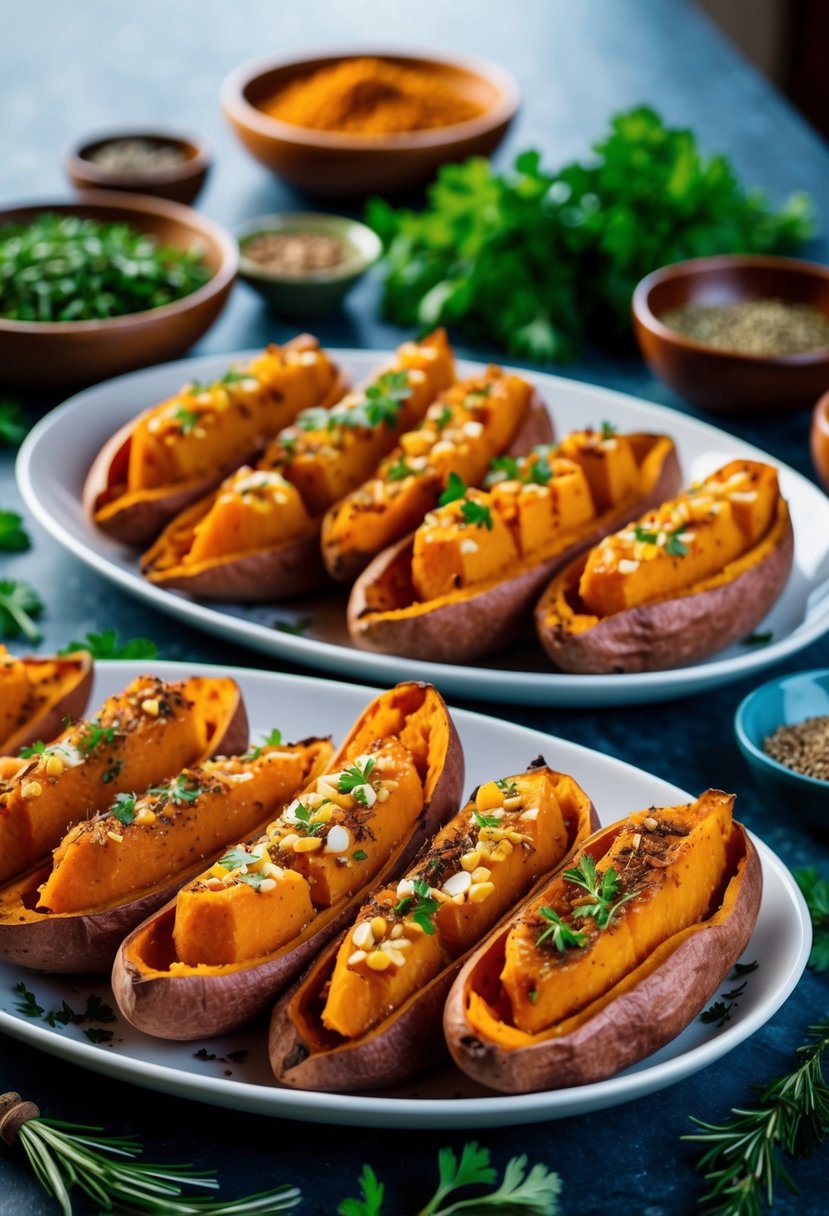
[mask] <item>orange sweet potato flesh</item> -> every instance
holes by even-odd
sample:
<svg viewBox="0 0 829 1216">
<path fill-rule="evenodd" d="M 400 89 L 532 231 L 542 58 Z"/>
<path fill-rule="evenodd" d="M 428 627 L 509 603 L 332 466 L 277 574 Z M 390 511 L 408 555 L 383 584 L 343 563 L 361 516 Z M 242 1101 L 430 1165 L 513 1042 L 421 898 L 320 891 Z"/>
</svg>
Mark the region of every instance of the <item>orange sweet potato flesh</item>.
<svg viewBox="0 0 829 1216">
<path fill-rule="evenodd" d="M 779 499 L 778 475 L 773 467 L 750 461 L 733 461 L 704 481 L 698 488 L 646 514 L 637 523 L 607 538 L 591 551 L 579 583 L 579 593 L 587 611 L 601 618 L 633 607 L 670 597 L 705 581 L 755 547 L 773 524 Z"/>
<path fill-rule="evenodd" d="M 266 747 L 242 757 L 220 757 L 183 770 L 177 777 L 135 800 L 128 823 L 110 812 L 72 827 L 54 852 L 51 872 L 40 888 L 37 909 L 64 914 L 108 906 L 134 898 L 136 893 L 164 883 L 170 877 L 193 868 L 224 846 L 249 835 L 296 794 L 332 750 L 328 742 L 312 740 L 290 747 Z"/>
<path fill-rule="evenodd" d="M 705 917 L 726 876 L 733 796 L 712 794 L 694 804 L 635 813 L 619 827 L 611 846 L 595 866 L 599 879 L 612 869 L 619 880 L 619 895 L 632 895 L 629 901 L 619 906 L 607 928 L 600 928 L 595 917 L 576 914 L 588 898 L 583 888 L 562 874 L 536 899 L 507 937 L 501 982 L 515 1028 L 531 1036 L 561 1025 L 616 986 L 664 942 Z M 538 939 L 551 924 L 541 909 L 551 910 L 581 939 L 581 943 L 559 949 L 551 938 L 538 945 Z"/>
<path fill-rule="evenodd" d="M 171 684 L 149 676 L 136 679 L 125 691 L 107 699 L 94 719 L 69 726 L 46 750 L 36 753 L 23 769 L 0 787 L 0 883 L 28 867 L 57 845 L 69 826 L 107 807 L 117 793 L 143 789 L 212 754 L 220 746 L 229 751 L 239 750 L 246 740 L 247 725 L 237 685 L 231 679 L 197 677 Z"/>
<path fill-rule="evenodd" d="M 144 413 L 130 425 L 125 450 L 118 453 L 105 486 L 94 502 L 96 522 L 105 524 L 109 515 L 122 509 L 126 498 L 219 475 L 240 463 L 267 439 L 292 421 L 302 409 L 328 404 L 341 385 L 337 368 L 314 339 L 305 334 L 282 347 L 271 345 L 229 381 L 220 379 L 199 392 L 187 387 L 178 395 Z"/>
<path fill-rule="evenodd" d="M 0 750 L 13 752 L 38 739 L 50 740 L 58 733 L 64 719 L 78 717 L 84 710 L 92 686 L 92 658 L 85 650 L 63 656 L 18 658 L 7 653 L 5 646 L 0 645 Z"/>
<path fill-rule="evenodd" d="M 491 365 L 485 373 L 460 382 L 441 394 L 417 429 L 402 435 L 398 446 L 381 464 L 375 475 L 328 510 L 322 528 L 322 548 L 327 569 L 333 577 L 347 581 L 355 577 L 371 557 L 418 526 L 428 511 L 434 509 L 453 472 L 468 485 L 481 485 L 493 457 L 508 451 L 514 443 L 523 451 L 535 443 L 552 440 L 552 428 L 544 406 L 536 400 L 532 386 L 522 378 Z"/>
<path fill-rule="evenodd" d="M 358 785 L 361 795 L 340 792 L 338 774 L 322 775 L 290 805 L 253 847 L 253 852 L 266 856 L 265 867 L 252 871 L 272 879 L 265 889 L 257 876 L 256 904 L 251 904 L 249 873 L 198 879 L 179 893 L 173 937 L 178 961 L 187 965 L 237 963 L 271 953 L 300 932 L 317 911 L 333 907 L 371 879 L 397 844 L 412 831 L 423 806 L 423 786 L 410 754 L 397 739 L 376 740 L 355 764 L 368 778 Z M 290 935 L 285 937 L 285 920 L 291 924 Z M 217 923 L 225 927 L 221 936 L 214 930 Z M 247 952 L 236 955 L 234 943 Z"/>
<path fill-rule="evenodd" d="M 568 849 L 568 828 L 549 773 L 544 769 L 505 779 L 500 787 L 491 781 L 435 836 L 425 857 L 405 876 L 403 883 L 375 892 L 340 945 L 321 1019 L 326 1028 L 349 1039 L 364 1035 L 479 940 L 543 873 L 551 870 Z M 413 914 L 417 899 L 405 884 L 422 883 L 432 903 L 432 912 L 419 920 Z M 467 888 L 451 897 L 449 891 L 459 882 Z M 382 934 L 371 933 L 372 924 L 385 923 Z M 385 950 L 391 962 L 378 958 Z"/>
</svg>

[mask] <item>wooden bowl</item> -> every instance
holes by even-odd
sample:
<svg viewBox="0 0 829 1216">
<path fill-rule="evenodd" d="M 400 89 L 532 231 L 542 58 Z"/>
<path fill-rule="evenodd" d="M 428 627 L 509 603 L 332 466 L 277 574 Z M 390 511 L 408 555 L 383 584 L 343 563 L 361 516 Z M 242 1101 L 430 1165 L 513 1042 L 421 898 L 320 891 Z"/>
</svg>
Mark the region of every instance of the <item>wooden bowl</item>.
<svg viewBox="0 0 829 1216">
<path fill-rule="evenodd" d="M 663 267 L 644 278 L 635 289 L 633 300 L 634 331 L 642 352 L 651 369 L 675 391 L 705 411 L 724 414 L 757 413 L 808 408 L 829 385 L 829 347 L 798 355 L 760 356 L 723 351 L 684 336 L 664 325 L 659 318 L 683 304 L 727 304 L 750 298 L 772 298 L 814 305 L 829 318 L 829 268 L 818 264 L 780 257 L 735 255 L 694 259 Z"/>
<path fill-rule="evenodd" d="M 207 146 L 203 141 L 169 131 L 157 130 L 118 129 L 73 141 L 63 152 L 63 167 L 73 186 L 79 191 L 107 189 L 136 193 L 163 198 L 189 205 L 194 201 L 203 188 L 211 162 Z M 186 158 L 178 164 L 153 174 L 130 174 L 113 172 L 97 166 L 89 157 L 103 145 L 122 139 L 140 139 L 173 147 L 183 152 Z"/>
<path fill-rule="evenodd" d="M 339 198 L 397 194 L 429 183 L 442 163 L 490 153 L 499 145 L 518 109 L 521 97 L 515 79 L 498 65 L 472 57 L 422 55 L 393 51 L 354 52 L 350 51 L 303 58 L 252 60 L 237 67 L 223 82 L 220 95 L 224 112 L 239 139 L 254 157 L 290 184 L 313 195 Z M 444 127 L 376 136 L 344 134 L 307 128 L 277 120 L 256 106 L 292 79 L 344 60 L 367 56 L 382 58 L 398 65 L 424 69 L 437 75 L 457 92 L 484 105 L 484 112 L 470 120 Z"/>
<path fill-rule="evenodd" d="M 8 223 L 26 223 L 45 211 L 111 222 L 125 222 L 158 238 L 159 242 L 189 248 L 197 244 L 213 274 L 208 282 L 184 298 L 156 308 L 103 320 L 60 322 L 23 322 L 0 317 L 0 366 L 4 383 L 22 386 L 72 385 L 95 382 L 140 367 L 178 358 L 205 333 L 221 312 L 234 281 L 238 262 L 237 242 L 221 228 L 189 208 L 170 201 L 108 191 L 85 193 L 77 203 L 45 202 L 0 209 L 0 227 Z"/>
<path fill-rule="evenodd" d="M 810 434 L 810 447 L 813 464 L 816 474 L 829 494 L 829 390 L 818 401 L 813 410 Z"/>
</svg>

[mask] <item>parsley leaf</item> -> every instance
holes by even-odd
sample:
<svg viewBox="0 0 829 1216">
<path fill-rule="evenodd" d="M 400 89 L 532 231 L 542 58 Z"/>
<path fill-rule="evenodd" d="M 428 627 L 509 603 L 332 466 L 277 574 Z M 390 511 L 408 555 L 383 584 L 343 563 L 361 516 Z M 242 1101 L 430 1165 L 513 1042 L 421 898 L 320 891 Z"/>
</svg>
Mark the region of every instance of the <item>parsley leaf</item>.
<svg viewBox="0 0 829 1216">
<path fill-rule="evenodd" d="M 0 638 L 10 638 L 23 634 L 32 642 L 38 642 L 42 636 L 33 619 L 43 611 L 43 604 L 34 589 L 27 582 L 8 580 L 0 580 Z"/>
<path fill-rule="evenodd" d="M 492 458 L 485 481 L 486 486 L 491 486 L 506 480 L 518 480 L 520 476 L 520 467 L 517 459 L 508 455 Z"/>
<path fill-rule="evenodd" d="M 281 745 L 282 741 L 282 733 L 278 728 L 274 728 L 267 734 L 261 734 L 262 744 L 253 747 L 241 758 L 246 761 L 253 761 L 259 759 L 264 749 L 270 747 L 277 747 Z"/>
<path fill-rule="evenodd" d="M 607 440 L 613 437 L 618 431 L 618 426 L 606 420 L 601 423 L 601 436 L 602 440 Z"/>
<path fill-rule="evenodd" d="M 367 854 L 364 849 L 359 849 L 352 854 L 352 859 L 359 861 L 363 861 L 367 859 Z"/>
<path fill-rule="evenodd" d="M 820 974 L 829 971 L 829 881 L 822 878 L 814 866 L 795 870 L 794 877 L 804 897 L 811 917 L 813 929 L 813 943 L 808 965 Z"/>
<path fill-rule="evenodd" d="M 239 869 L 250 864 L 255 860 L 251 853 L 242 845 L 236 845 L 219 859 L 219 864 L 229 870 Z"/>
<path fill-rule="evenodd" d="M 440 906 L 439 902 L 431 896 L 429 884 L 423 879 L 413 879 L 413 894 L 403 897 L 394 908 L 394 913 L 399 916 L 410 915 L 413 922 L 419 926 L 427 936 L 432 936 L 436 931 L 433 922 L 433 918 Z"/>
<path fill-rule="evenodd" d="M 498 779 L 495 783 L 496 787 L 503 793 L 505 799 L 512 798 L 518 796 L 518 788 L 516 782 L 506 779 Z"/>
<path fill-rule="evenodd" d="M 219 383 L 223 385 L 231 385 L 250 380 L 254 380 L 257 378 L 250 373 L 231 366 L 220 379 Z"/>
<path fill-rule="evenodd" d="M 307 432 L 316 431 L 325 431 L 334 427 L 336 421 L 333 414 L 329 411 L 322 407 L 311 407 L 300 412 L 295 420 L 294 425 Z M 284 445 L 284 439 L 280 434 L 279 439 Z"/>
<path fill-rule="evenodd" d="M 582 888 L 590 897 L 590 902 L 581 903 L 573 911 L 573 916 L 579 918 L 590 917 L 594 919 L 600 929 L 608 928 L 619 910 L 637 895 L 636 890 L 620 895 L 620 879 L 614 868 L 610 866 L 599 878 L 593 858 L 586 853 L 578 866 L 564 871 L 564 879 Z"/>
<path fill-rule="evenodd" d="M 20 757 L 24 759 L 30 759 L 37 755 L 42 755 L 46 750 L 46 745 L 44 741 L 39 740 L 27 747 L 22 748 L 19 753 Z"/>
<path fill-rule="evenodd" d="M 492 515 L 490 506 L 476 501 L 465 501 L 461 508 L 462 514 L 466 522 L 471 526 L 484 527 L 488 530 L 493 530 L 493 524 Z"/>
<path fill-rule="evenodd" d="M 180 407 L 175 412 L 173 416 L 174 420 L 177 424 L 182 435 L 192 432 L 200 422 L 201 416 L 198 411 L 191 410 L 185 407 Z M 204 390 L 204 386 L 193 384 L 190 389 L 191 395 L 197 395 Z"/>
<path fill-rule="evenodd" d="M 27 989 L 24 982 L 21 981 L 14 986 L 14 991 L 20 999 L 17 1002 L 15 1008 L 26 1017 L 33 1017 L 40 1018 L 44 1013 L 44 1008 L 40 1006 L 33 992 Z"/>
<path fill-rule="evenodd" d="M 370 425 L 375 427 L 383 423 L 392 428 L 398 424 L 400 411 L 403 403 L 412 393 L 408 372 L 402 370 L 385 372 L 377 381 L 366 389 L 364 410 Z"/>
<path fill-rule="evenodd" d="M 22 516 L 12 511 L 0 509 L 0 550 L 11 552 L 22 552 L 28 550 L 31 546 L 31 539 L 23 527 Z"/>
<path fill-rule="evenodd" d="M 454 471 L 449 473 L 449 476 L 446 487 L 439 498 L 439 506 L 443 507 L 464 498 L 467 491 L 467 487 L 465 481 Z"/>
<path fill-rule="evenodd" d="M 393 482 L 403 480 L 410 476 L 417 476 L 418 472 L 409 465 L 404 456 L 401 456 L 398 460 L 387 469 L 385 475 L 386 480 Z"/>
<path fill-rule="evenodd" d="M 359 1184 L 362 1199 L 348 1198 L 343 1200 L 338 1206 L 337 1210 L 338 1216 L 381 1216 L 385 1188 L 369 1165 L 364 1165 L 359 1178 Z"/>
<path fill-rule="evenodd" d="M 88 756 L 100 746 L 109 746 L 114 742 L 117 731 L 115 726 L 102 727 L 98 720 L 93 718 L 82 724 L 80 732 L 75 742 L 76 749 L 84 756 Z"/>
<path fill-rule="evenodd" d="M 137 798 L 135 793 L 130 794 L 122 792 L 117 795 L 110 809 L 112 813 L 119 822 L 125 825 L 131 824 L 135 817 L 135 810 Z"/>
<path fill-rule="evenodd" d="M 0 446 L 19 446 L 29 429 L 21 406 L 16 401 L 6 398 L 0 400 Z"/>
<path fill-rule="evenodd" d="M 118 642 L 118 632 L 114 629 L 108 629 L 100 633 L 88 632 L 83 641 L 72 641 L 58 651 L 58 655 L 65 655 L 81 650 L 88 651 L 95 660 L 128 660 L 153 659 L 157 657 L 159 652 L 156 644 L 148 639 L 142 638 L 129 639 L 123 643 Z"/>
<path fill-rule="evenodd" d="M 684 556 L 689 552 L 689 548 L 680 538 L 687 528 L 687 524 L 680 524 L 673 530 L 665 534 L 664 550 L 669 556 Z M 662 533 L 661 529 L 650 529 L 644 525 L 638 524 L 633 528 L 636 541 L 643 543 L 655 545 L 659 545 L 659 538 Z"/>
<path fill-rule="evenodd" d="M 540 945 L 550 937 L 556 949 L 560 952 L 572 947 L 583 947 L 586 943 L 587 939 L 585 934 L 571 929 L 552 908 L 546 906 L 539 909 L 540 915 L 549 923 L 536 940 L 536 945 Z"/>
<path fill-rule="evenodd" d="M 365 805 L 365 795 L 360 788 L 368 782 L 369 776 L 375 766 L 375 760 L 370 757 L 365 760 L 362 769 L 358 763 L 347 767 L 340 773 L 337 788 L 339 793 L 350 793 Z"/>
<path fill-rule="evenodd" d="M 500 819 L 494 816 L 488 816 L 481 813 L 475 808 L 473 808 L 473 816 L 476 824 L 479 828 L 498 827 L 500 823 Z"/>
<path fill-rule="evenodd" d="M 92 1044 L 98 1044 L 111 1041 L 114 1037 L 114 1031 L 96 1027 L 90 1027 L 83 1030 L 85 1036 Z"/>
</svg>

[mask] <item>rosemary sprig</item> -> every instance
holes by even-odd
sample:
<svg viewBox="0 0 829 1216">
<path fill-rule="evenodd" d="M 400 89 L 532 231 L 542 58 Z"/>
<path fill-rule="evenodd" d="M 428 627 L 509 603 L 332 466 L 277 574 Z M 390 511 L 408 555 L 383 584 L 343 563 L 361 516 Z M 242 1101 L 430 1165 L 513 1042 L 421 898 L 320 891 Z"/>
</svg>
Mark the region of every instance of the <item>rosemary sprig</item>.
<svg viewBox="0 0 829 1216">
<path fill-rule="evenodd" d="M 790 1072 L 774 1078 L 761 1092 L 757 1100 L 744 1107 L 733 1107 L 729 1121 L 719 1125 L 691 1119 L 702 1131 L 682 1138 L 703 1145 L 706 1149 L 695 1166 L 711 1185 L 703 1200 L 706 1216 L 759 1216 L 762 1204 L 772 1206 L 775 1182 L 780 1182 L 794 1195 L 798 1190 L 782 1158 L 809 1158 L 829 1135 L 829 1088 L 823 1076 L 822 1060 L 829 1047 L 829 1016 L 825 1016 L 822 1021 L 810 1027 L 807 1035 L 811 1041 L 796 1049 L 801 1062 Z"/>
<path fill-rule="evenodd" d="M 24 1123 L 17 1134 L 38 1181 L 59 1202 L 64 1216 L 73 1216 L 72 1189 L 79 1189 L 104 1211 L 118 1212 L 120 1216 L 190 1216 L 195 1213 L 205 1216 L 251 1216 L 282 1212 L 294 1208 L 301 1200 L 300 1192 L 294 1186 L 284 1185 L 259 1194 L 227 1202 L 201 1196 L 185 1196 L 184 1188 L 216 1189 L 218 1185 L 212 1171 L 196 1171 L 189 1165 L 164 1166 L 136 1161 L 143 1149 L 133 1137 L 104 1137 L 99 1134 L 101 1129 L 68 1123 L 38 1116 Z"/>
<path fill-rule="evenodd" d="M 528 1159 L 524 1156 L 510 1159 L 497 1189 L 486 1194 L 462 1199 L 453 1199 L 457 1191 L 468 1186 L 493 1185 L 497 1179 L 496 1170 L 490 1165 L 490 1152 L 473 1141 L 464 1145 L 459 1160 L 451 1149 L 445 1148 L 438 1153 L 439 1184 L 432 1198 L 417 1216 L 453 1216 L 460 1213 L 514 1213 L 521 1212 L 533 1216 L 556 1216 L 559 1210 L 557 1201 L 561 1188 L 559 1177 L 539 1163 L 526 1172 Z M 359 1183 L 362 1197 L 344 1199 L 337 1208 L 338 1216 L 383 1216 L 384 1186 L 370 1166 L 365 1165 L 360 1176 Z"/>
</svg>

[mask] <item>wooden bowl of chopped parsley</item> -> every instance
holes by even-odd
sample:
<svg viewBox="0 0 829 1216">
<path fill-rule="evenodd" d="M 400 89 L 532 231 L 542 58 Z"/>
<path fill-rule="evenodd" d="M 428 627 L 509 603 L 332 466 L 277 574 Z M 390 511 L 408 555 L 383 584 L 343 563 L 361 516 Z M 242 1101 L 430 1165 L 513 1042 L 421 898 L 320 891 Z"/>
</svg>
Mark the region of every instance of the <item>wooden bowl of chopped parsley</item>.
<svg viewBox="0 0 829 1216">
<path fill-rule="evenodd" d="M 639 282 L 633 297 L 634 331 L 643 354 L 652 370 L 676 392 L 704 410 L 722 414 L 757 413 L 810 408 L 829 383 L 829 267 L 783 257 L 734 255 L 691 259 L 662 267 Z"/>
<path fill-rule="evenodd" d="M 24 386 L 71 385 L 93 382 L 146 365 L 177 358 L 204 334 L 221 312 L 235 278 L 238 260 L 237 244 L 222 229 L 189 208 L 166 200 L 106 191 L 83 194 L 77 203 L 48 203 L 0 209 L 0 365 L 4 382 Z"/>
</svg>

